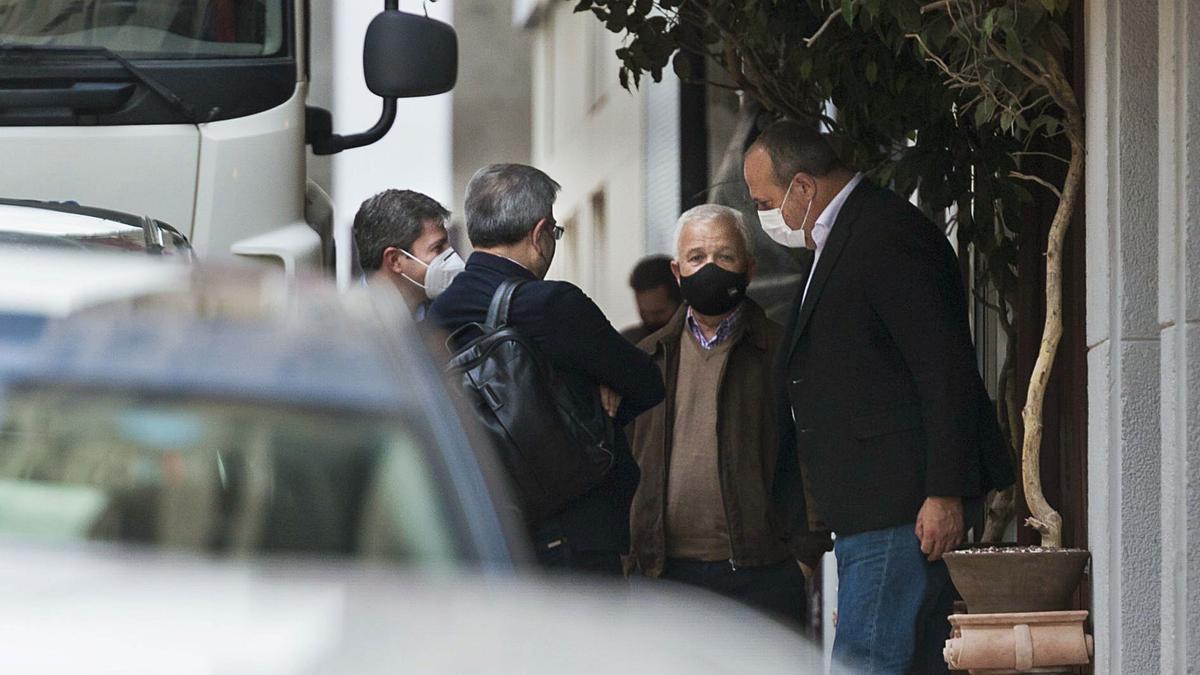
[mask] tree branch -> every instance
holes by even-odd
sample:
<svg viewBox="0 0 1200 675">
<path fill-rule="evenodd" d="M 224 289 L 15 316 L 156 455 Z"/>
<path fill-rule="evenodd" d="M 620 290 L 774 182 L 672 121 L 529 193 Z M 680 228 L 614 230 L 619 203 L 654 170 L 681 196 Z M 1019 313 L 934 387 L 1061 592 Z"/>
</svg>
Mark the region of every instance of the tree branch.
<svg viewBox="0 0 1200 675">
<path fill-rule="evenodd" d="M 1035 151 L 1019 151 L 1011 153 L 1015 157 L 1025 156 L 1041 156 L 1057 160 L 1065 164 L 1069 164 L 1069 160 L 1061 156 L 1049 152 Z"/>
<path fill-rule="evenodd" d="M 841 9 L 831 12 L 819 28 L 811 37 L 804 39 L 805 46 L 811 48 L 812 46 L 822 34 L 826 31 L 841 12 Z M 858 0 L 853 0 L 852 4 L 856 4 Z"/>
<path fill-rule="evenodd" d="M 1015 171 L 1011 171 L 1007 174 L 1010 177 L 1033 182 L 1044 187 L 1053 193 L 1058 200 L 1062 201 L 1062 193 L 1058 188 L 1049 182 L 1039 177 Z"/>
</svg>

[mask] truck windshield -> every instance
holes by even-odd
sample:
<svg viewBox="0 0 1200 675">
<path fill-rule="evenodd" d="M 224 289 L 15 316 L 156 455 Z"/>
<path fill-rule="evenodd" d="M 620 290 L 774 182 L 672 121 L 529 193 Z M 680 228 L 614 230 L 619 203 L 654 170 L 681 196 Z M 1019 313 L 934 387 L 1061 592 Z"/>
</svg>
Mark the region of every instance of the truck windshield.
<svg viewBox="0 0 1200 675">
<path fill-rule="evenodd" d="M 268 57 L 282 55 L 286 50 L 285 0 L 0 0 L 0 44 L 72 47 L 103 47 L 131 58 L 164 59 Z"/>
</svg>

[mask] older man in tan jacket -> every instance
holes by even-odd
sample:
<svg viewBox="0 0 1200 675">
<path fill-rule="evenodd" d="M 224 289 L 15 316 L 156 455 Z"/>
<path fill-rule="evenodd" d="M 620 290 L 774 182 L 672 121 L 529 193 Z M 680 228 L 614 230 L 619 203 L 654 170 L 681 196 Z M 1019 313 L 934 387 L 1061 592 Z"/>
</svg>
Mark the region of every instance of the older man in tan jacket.
<svg viewBox="0 0 1200 675">
<path fill-rule="evenodd" d="M 804 623 L 806 599 L 800 563 L 812 565 L 829 546 L 828 533 L 813 533 L 806 525 L 802 485 L 794 448 L 781 448 L 772 363 L 783 332 L 745 292 L 754 272 L 752 240 L 739 212 L 719 205 L 701 205 L 684 213 L 678 221 L 677 259 L 672 263 L 685 303 L 667 326 L 642 341 L 639 346 L 652 355 L 663 374 L 667 393 L 665 401 L 636 420 L 631 432 L 633 451 L 643 473 L 631 513 L 632 559 L 643 574 L 702 587 L 799 623 Z"/>
</svg>

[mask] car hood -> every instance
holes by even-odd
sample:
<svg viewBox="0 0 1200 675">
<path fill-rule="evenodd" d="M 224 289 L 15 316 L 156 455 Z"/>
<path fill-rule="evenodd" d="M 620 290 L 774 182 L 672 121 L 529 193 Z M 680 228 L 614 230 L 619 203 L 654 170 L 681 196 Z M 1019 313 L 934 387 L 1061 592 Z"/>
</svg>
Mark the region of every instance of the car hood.
<svg viewBox="0 0 1200 675">
<path fill-rule="evenodd" d="M 57 548 L 0 541 L 0 629 L 7 645 L 0 652 L 0 672 L 247 673 L 472 673 L 495 672 L 550 673 L 652 672 L 661 673 L 821 673 L 819 650 L 788 628 L 741 606 L 664 582 L 609 583 L 581 578 L 498 577 L 459 572 L 435 574 L 343 564 L 293 561 L 227 563 L 116 548 Z"/>
</svg>

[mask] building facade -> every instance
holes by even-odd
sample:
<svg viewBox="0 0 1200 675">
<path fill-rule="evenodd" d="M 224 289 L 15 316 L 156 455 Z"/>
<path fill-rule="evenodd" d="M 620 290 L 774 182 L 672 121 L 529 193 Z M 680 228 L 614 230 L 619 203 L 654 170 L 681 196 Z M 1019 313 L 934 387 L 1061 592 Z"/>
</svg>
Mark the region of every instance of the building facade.
<svg viewBox="0 0 1200 675">
<path fill-rule="evenodd" d="M 1096 672 L 1179 673 L 1200 671 L 1200 6 L 1192 0 L 1152 0 L 1134 3 L 1111 0 L 1089 0 L 1083 4 L 1086 26 L 1086 98 L 1088 148 L 1086 169 L 1088 432 L 1088 527 L 1092 535 Z"/>
</svg>

